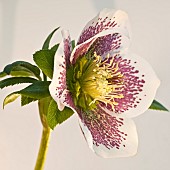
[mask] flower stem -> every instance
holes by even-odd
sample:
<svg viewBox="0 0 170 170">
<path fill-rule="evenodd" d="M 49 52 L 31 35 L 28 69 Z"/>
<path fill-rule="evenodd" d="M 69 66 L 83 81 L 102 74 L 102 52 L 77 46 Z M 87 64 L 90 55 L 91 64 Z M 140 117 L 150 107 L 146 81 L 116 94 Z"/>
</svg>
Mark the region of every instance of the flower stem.
<svg viewBox="0 0 170 170">
<path fill-rule="evenodd" d="M 51 130 L 48 125 L 46 116 L 48 109 L 48 108 L 50 101 L 51 98 L 49 97 L 41 99 L 38 101 L 39 113 L 40 117 L 43 128 L 42 134 L 41 141 L 40 145 L 37 159 L 36 163 L 35 168 L 34 170 L 43 170 L 44 168 L 44 166 L 45 162 L 48 149 L 48 147 L 50 139 Z"/>
<path fill-rule="evenodd" d="M 36 163 L 35 168 L 34 170 L 42 170 L 44 169 L 45 159 L 46 161 L 46 156 L 48 148 L 51 131 L 50 128 L 43 128 L 43 130 L 41 140 L 39 151 Z"/>
</svg>

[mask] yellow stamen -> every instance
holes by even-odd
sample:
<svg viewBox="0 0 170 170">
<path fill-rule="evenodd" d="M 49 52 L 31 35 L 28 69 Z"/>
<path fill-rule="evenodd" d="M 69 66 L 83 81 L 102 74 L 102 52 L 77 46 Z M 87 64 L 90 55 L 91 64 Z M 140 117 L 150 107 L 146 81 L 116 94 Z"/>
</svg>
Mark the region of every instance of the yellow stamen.
<svg viewBox="0 0 170 170">
<path fill-rule="evenodd" d="M 123 86 L 123 82 L 122 81 L 123 76 L 119 71 L 118 73 L 119 66 L 118 68 L 118 63 L 114 63 L 114 58 L 110 59 L 108 54 L 105 60 L 103 61 L 102 62 L 102 57 L 94 53 L 94 58 L 95 58 L 90 66 L 94 69 L 90 70 L 92 71 L 88 77 L 87 75 L 88 79 L 83 80 L 82 86 L 82 90 L 92 97 L 93 99 L 94 100 L 89 103 L 89 106 L 97 101 L 100 101 L 106 104 L 110 104 L 112 107 L 113 110 L 114 108 L 114 106 L 118 104 L 113 100 L 116 98 L 121 98 L 125 97 L 121 94 L 118 94 L 118 93 Z M 120 83 L 112 83 L 108 81 L 114 77 L 118 79 L 121 79 Z"/>
</svg>

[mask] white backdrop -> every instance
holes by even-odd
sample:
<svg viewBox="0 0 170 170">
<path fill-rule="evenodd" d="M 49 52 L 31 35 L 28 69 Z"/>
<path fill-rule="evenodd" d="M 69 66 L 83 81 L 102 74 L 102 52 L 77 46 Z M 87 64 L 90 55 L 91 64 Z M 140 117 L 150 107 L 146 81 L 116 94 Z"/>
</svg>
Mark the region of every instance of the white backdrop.
<svg viewBox="0 0 170 170">
<path fill-rule="evenodd" d="M 26 60 L 32 62 L 32 55 L 36 50 L 40 49 L 45 38 L 53 29 L 59 26 L 70 30 L 71 35 L 76 40 L 86 22 L 96 15 L 99 10 L 106 7 L 125 10 L 129 15 L 131 22 L 133 37 L 131 48 L 132 51 L 147 59 L 153 67 L 161 81 L 161 85 L 156 96 L 156 98 L 170 108 L 170 99 L 169 95 L 170 87 L 170 35 L 169 31 L 170 25 L 170 1 L 166 0 L 142 0 L 138 1 L 134 0 L 107 0 L 103 1 L 95 0 L 48 0 L 0 0 L 0 70 L 2 70 L 4 65 L 16 60 Z M 88 148 L 79 127 L 76 115 L 60 126 L 57 127 L 52 134 L 45 170 L 126 170 L 170 170 L 170 113 L 160 112 L 156 112 L 150 110 L 135 119 L 139 136 L 139 149 L 137 155 L 130 158 L 104 159 L 97 156 Z M 7 106 L 4 110 L 0 109 L 0 170 L 28 170 L 33 169 L 38 151 L 42 127 L 41 126 L 38 114 L 37 104 L 35 103 L 21 108 L 19 101 Z M 9 88 L 0 92 L 0 101 L 1 105 L 6 94 L 17 88 Z M 53 42 L 60 41 L 62 36 L 58 33 L 53 40 Z"/>
</svg>

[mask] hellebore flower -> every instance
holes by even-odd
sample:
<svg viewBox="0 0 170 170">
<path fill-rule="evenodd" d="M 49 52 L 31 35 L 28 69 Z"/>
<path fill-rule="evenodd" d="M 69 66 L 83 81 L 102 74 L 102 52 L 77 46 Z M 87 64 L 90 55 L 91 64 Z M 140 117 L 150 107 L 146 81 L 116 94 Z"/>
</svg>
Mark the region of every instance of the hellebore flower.
<svg viewBox="0 0 170 170">
<path fill-rule="evenodd" d="M 80 126 L 87 142 L 90 148 L 100 156 L 105 157 L 121 157 L 132 156 L 137 152 L 138 140 L 135 124 L 131 118 L 136 116 L 146 111 L 152 103 L 157 89 L 160 83 L 150 65 L 143 59 L 129 52 L 128 49 L 131 37 L 130 32 L 128 17 L 126 13 L 120 10 L 116 11 L 114 10 L 104 9 L 93 19 L 86 25 L 82 32 L 74 49 L 72 50 L 71 40 L 68 31 L 62 31 L 63 39 L 56 54 L 54 64 L 54 70 L 53 79 L 49 89 L 52 96 L 57 103 L 59 110 L 63 110 L 65 106 L 69 107 L 77 113 L 80 120 Z"/>
</svg>

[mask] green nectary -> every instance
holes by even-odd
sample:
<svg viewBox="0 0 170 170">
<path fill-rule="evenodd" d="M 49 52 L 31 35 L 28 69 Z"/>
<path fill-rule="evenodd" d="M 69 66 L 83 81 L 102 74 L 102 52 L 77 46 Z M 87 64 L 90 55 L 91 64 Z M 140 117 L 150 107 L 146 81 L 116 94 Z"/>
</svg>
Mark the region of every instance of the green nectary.
<svg viewBox="0 0 170 170">
<path fill-rule="evenodd" d="M 93 63 L 93 59 L 89 59 L 85 56 L 83 56 L 78 59 L 75 64 L 70 66 L 67 71 L 67 84 L 68 88 L 72 95 L 74 102 L 75 105 L 84 110 L 91 110 L 95 108 L 97 103 L 93 103 L 94 98 L 89 94 L 89 90 L 86 89 L 89 88 L 90 88 L 91 78 L 93 75 L 93 70 L 95 67 L 95 65 Z M 86 88 L 85 85 L 90 87 L 88 87 Z"/>
</svg>

